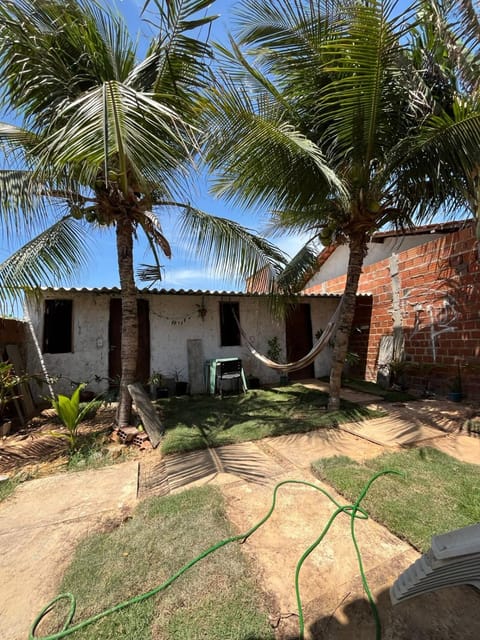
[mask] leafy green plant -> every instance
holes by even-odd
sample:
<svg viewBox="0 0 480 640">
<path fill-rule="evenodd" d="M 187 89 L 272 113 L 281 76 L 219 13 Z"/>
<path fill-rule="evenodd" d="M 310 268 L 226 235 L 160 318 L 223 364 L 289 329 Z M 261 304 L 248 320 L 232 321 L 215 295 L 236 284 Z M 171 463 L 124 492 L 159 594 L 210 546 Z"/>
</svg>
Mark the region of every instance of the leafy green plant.
<svg viewBox="0 0 480 640">
<path fill-rule="evenodd" d="M 148 384 L 152 385 L 153 386 L 158 387 L 162 386 L 164 381 L 164 377 L 162 373 L 160 372 L 154 371 L 148 380 Z"/>
<path fill-rule="evenodd" d="M 267 353 L 268 358 L 276 362 L 279 362 L 282 350 L 277 336 L 274 336 L 267 341 L 268 348 Z"/>
<path fill-rule="evenodd" d="M 15 373 L 13 364 L 8 362 L 0 361 L 0 424 L 3 422 L 6 409 L 10 402 L 20 397 L 17 390 L 18 389 L 18 385 L 27 380 L 29 376 L 23 375 L 16 375 Z"/>
<path fill-rule="evenodd" d="M 5 480 L 0 480 L 0 502 L 1 502 L 11 495 L 15 490 L 20 481 L 17 476 L 13 478 L 9 478 Z"/>
<path fill-rule="evenodd" d="M 52 406 L 55 410 L 59 418 L 67 430 L 67 433 L 56 432 L 52 433 L 57 437 L 63 438 L 68 441 L 70 452 L 76 451 L 78 447 L 78 426 L 99 402 L 96 398 L 86 404 L 80 403 L 80 394 L 87 384 L 82 383 L 75 390 L 70 398 L 67 396 L 59 394 L 56 400 L 52 398 Z"/>
</svg>

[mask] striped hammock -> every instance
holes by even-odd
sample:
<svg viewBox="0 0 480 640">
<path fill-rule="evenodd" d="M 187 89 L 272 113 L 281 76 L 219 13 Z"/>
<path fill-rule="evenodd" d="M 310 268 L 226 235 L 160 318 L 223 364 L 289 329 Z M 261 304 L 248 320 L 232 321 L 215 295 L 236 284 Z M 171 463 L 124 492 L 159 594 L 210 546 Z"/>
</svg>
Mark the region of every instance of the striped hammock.
<svg viewBox="0 0 480 640">
<path fill-rule="evenodd" d="M 235 318 L 241 334 L 251 353 L 255 357 L 267 367 L 284 372 L 289 372 L 301 369 L 311 363 L 328 344 L 334 335 L 342 304 L 343 297 L 333 315 L 317 342 L 315 342 L 310 351 L 298 361 L 289 363 L 278 363 L 259 353 L 255 348 L 242 328 L 237 318 Z"/>
</svg>

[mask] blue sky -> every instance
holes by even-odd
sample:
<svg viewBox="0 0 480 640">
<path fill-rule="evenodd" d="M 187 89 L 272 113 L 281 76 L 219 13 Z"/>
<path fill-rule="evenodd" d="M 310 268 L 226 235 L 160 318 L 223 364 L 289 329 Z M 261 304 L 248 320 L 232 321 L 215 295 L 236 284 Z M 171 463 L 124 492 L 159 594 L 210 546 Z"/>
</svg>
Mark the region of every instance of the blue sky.
<svg viewBox="0 0 480 640">
<path fill-rule="evenodd" d="M 165 266 L 164 279 L 158 286 L 170 288 L 216 289 L 239 290 L 244 285 L 231 279 L 226 279 L 210 272 L 192 256 L 187 247 L 180 245 L 175 228 L 175 211 L 170 212 L 160 211 L 160 218 L 164 232 L 172 247 L 173 255 L 170 260 L 165 258 L 162 262 Z M 68 286 L 108 287 L 119 285 L 114 232 L 109 229 L 90 236 L 92 240 L 91 251 L 93 256 L 89 266 L 68 282 Z M 267 221 L 266 211 L 245 210 L 234 208 L 229 204 L 215 199 L 208 194 L 208 178 L 204 173 L 198 176 L 197 184 L 191 184 L 191 192 L 184 197 L 195 206 L 212 214 L 236 220 L 246 227 L 261 232 Z M 111 4 L 115 3 L 118 8 L 126 17 L 132 34 L 138 34 L 146 40 L 153 31 L 152 27 L 139 19 L 140 12 L 145 0 L 110 0 Z M 236 0 L 217 0 L 209 12 L 221 15 L 214 23 L 211 34 L 211 40 L 224 40 L 230 28 L 230 14 Z M 298 238 L 288 237 L 283 239 L 276 239 L 275 243 L 290 255 L 294 255 L 304 242 Z M 136 263 L 152 263 L 146 242 L 140 236 L 135 248 Z M 16 245 L 8 245 L 5 239 L 0 236 L 0 261 L 6 258 Z M 12 309 L 6 313 L 16 312 Z"/>
<path fill-rule="evenodd" d="M 178 289 L 219 289 L 236 290 L 243 288 L 243 284 L 211 273 L 190 254 L 187 247 L 181 245 L 176 234 L 175 221 L 175 211 L 169 212 L 162 211 L 160 217 L 164 232 L 172 247 L 173 255 L 171 259 L 164 259 L 164 280 L 159 286 Z M 92 259 L 88 268 L 77 274 L 75 278 L 66 283 L 70 286 L 105 287 L 118 286 L 117 264 L 114 232 L 107 230 L 90 235 Z M 268 218 L 268 213 L 264 210 L 244 210 L 213 198 L 208 192 L 208 176 L 201 174 L 185 196 L 185 200 L 197 207 L 212 214 L 232 219 L 253 230 L 263 234 Z M 115 4 L 125 16 L 132 33 L 145 41 L 154 33 L 152 26 L 140 20 L 140 12 L 145 0 L 103 0 L 111 5 Z M 235 5 L 239 4 L 239 0 L 216 0 L 209 12 L 221 15 L 213 24 L 210 39 L 216 41 L 226 41 L 227 32 L 232 29 L 232 16 Z M 283 238 L 275 238 L 274 242 L 289 255 L 293 256 L 305 242 L 306 238 L 288 236 Z M 136 244 L 135 251 L 136 263 L 152 263 L 146 242 L 142 239 Z M 0 233 L 0 261 L 6 258 L 16 246 L 7 245 L 4 237 Z M 15 309 L 3 311 L 15 314 Z M 398 9 L 403 7 L 405 3 L 401 2 Z"/>
</svg>

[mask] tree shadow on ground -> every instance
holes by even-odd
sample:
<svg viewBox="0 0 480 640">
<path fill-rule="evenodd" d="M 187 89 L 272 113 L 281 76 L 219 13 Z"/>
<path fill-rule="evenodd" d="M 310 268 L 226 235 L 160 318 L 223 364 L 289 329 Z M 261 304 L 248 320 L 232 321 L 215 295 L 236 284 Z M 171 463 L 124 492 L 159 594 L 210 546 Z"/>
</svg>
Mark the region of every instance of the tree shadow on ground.
<svg viewBox="0 0 480 640">
<path fill-rule="evenodd" d="M 266 392 L 251 392 L 247 395 L 227 396 L 222 399 L 215 397 L 172 398 L 163 405 L 166 431 L 173 433 L 180 427 L 183 431 L 181 435 L 177 432 L 183 450 L 199 449 L 205 446 L 217 446 L 236 442 L 292 433 L 305 433 L 319 428 L 334 427 L 341 423 L 357 421 L 372 416 L 372 412 L 368 408 L 346 401 L 342 401 L 340 410 L 336 412 L 327 412 L 328 395 L 320 391 L 308 389 L 298 384 L 284 389 L 271 389 Z M 167 447 L 166 451 L 179 450 L 176 445 L 172 450 Z"/>
<path fill-rule="evenodd" d="M 480 592 L 472 587 L 464 586 L 447 588 L 417 596 L 393 606 L 391 602 L 388 589 L 382 590 L 376 599 L 381 625 L 381 639 L 386 640 L 477 640 L 480 636 L 480 619 L 477 614 L 480 603 Z M 329 615 L 322 616 L 312 622 L 317 607 L 321 607 L 321 602 L 310 602 L 305 608 L 305 637 L 314 640 L 373 640 L 376 636 L 375 622 L 366 596 L 347 600 L 345 605 L 341 605 Z M 279 629 L 278 640 L 299 640 L 298 629 L 293 629 L 298 622 L 293 619 L 288 624 L 289 629 Z"/>
</svg>

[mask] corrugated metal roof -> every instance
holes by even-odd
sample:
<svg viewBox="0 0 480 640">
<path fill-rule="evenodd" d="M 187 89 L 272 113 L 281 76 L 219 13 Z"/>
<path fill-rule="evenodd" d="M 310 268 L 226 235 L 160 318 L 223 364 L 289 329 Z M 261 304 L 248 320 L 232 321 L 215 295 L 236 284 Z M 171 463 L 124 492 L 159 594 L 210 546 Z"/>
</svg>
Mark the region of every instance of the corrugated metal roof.
<svg viewBox="0 0 480 640">
<path fill-rule="evenodd" d="M 144 295 L 170 295 L 219 296 L 259 297 L 264 297 L 268 295 L 264 293 L 250 293 L 243 291 L 213 290 L 175 289 L 138 288 L 136 293 Z M 46 293 L 58 293 L 62 294 L 77 293 L 90 293 L 116 295 L 120 295 L 121 291 L 119 287 L 103 287 L 99 288 L 95 287 L 41 287 L 40 290 Z M 307 294 L 301 293 L 297 296 L 304 298 L 339 298 L 341 294 L 323 293 L 319 293 Z M 370 294 L 359 294 L 363 296 L 367 296 Z"/>
</svg>

